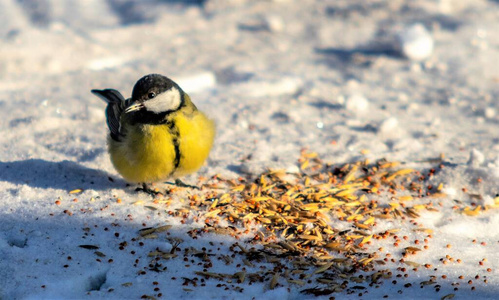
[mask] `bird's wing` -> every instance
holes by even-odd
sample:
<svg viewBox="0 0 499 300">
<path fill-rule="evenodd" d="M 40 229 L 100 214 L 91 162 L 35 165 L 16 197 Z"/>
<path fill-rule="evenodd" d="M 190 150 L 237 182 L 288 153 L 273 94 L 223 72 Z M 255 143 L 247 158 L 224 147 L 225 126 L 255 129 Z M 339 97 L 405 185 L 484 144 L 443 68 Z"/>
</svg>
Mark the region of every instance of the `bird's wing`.
<svg viewBox="0 0 499 300">
<path fill-rule="evenodd" d="M 91 92 L 103 100 L 108 104 L 106 110 L 106 117 L 108 126 L 110 130 L 110 134 L 113 139 L 120 142 L 125 135 L 125 133 L 122 129 L 121 122 L 120 120 L 123 112 L 129 104 L 130 100 L 125 100 L 125 99 L 118 90 L 110 89 L 98 90 L 94 89 Z"/>
</svg>

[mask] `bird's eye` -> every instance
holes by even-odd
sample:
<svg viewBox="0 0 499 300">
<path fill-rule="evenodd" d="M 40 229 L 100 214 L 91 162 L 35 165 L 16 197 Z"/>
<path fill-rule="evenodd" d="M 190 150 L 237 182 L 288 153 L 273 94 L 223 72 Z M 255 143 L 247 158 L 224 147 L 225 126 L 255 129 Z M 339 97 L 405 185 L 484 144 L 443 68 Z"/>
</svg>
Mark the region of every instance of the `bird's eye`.
<svg viewBox="0 0 499 300">
<path fill-rule="evenodd" d="M 148 98 L 151 99 L 155 97 L 157 95 L 153 92 L 151 92 L 148 94 Z"/>
</svg>

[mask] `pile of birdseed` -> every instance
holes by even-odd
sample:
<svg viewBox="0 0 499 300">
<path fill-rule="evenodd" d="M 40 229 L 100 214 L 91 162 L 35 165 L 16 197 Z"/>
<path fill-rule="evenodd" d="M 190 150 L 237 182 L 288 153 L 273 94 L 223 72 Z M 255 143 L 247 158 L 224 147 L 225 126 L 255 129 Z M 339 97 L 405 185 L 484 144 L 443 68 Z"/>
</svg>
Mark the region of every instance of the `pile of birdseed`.
<svg viewBox="0 0 499 300">
<path fill-rule="evenodd" d="M 268 170 L 254 177 L 228 180 L 215 176 L 202 186 L 204 191 L 189 195 L 184 207 L 168 211 L 169 216 L 181 218 L 181 223 L 191 220 L 203 225 L 187 232 L 191 238 L 196 239 L 215 234 L 232 236 L 236 241 L 230 247 L 233 256 L 219 256 L 218 260 L 230 266 L 238 257 L 241 263 L 236 266 L 239 271 L 234 273 L 221 273 L 210 270 L 217 265 L 210 257 L 215 255 L 212 250 L 188 248 L 184 249 L 184 262 L 195 256 L 203 261 L 203 271 L 193 272 L 200 278 L 183 278 L 186 292 L 196 286 L 198 281 L 217 280 L 221 282 L 218 286 L 227 288 L 228 283 L 235 290 L 244 290 L 237 284 L 260 282 L 267 282 L 268 289 L 289 285 L 302 286 L 301 293 L 316 295 L 329 295 L 336 292 L 357 293 L 361 296 L 369 291 L 368 287 L 378 287 L 388 280 L 397 285 L 397 278 L 409 278 L 409 271 L 416 272 L 421 268 L 430 269 L 434 267 L 430 263 L 415 262 L 418 253 L 428 249 L 429 242 L 433 237 L 433 231 L 422 226 L 416 220 L 422 211 L 437 211 L 447 196 L 442 192 L 443 182 L 435 186 L 428 182 L 445 165 L 441 159 L 432 160 L 438 163 L 436 167 L 423 172 L 401 167 L 399 163 L 382 160 L 373 163 L 364 161 L 337 166 L 324 163 L 317 154 L 303 151 L 299 160 L 300 168 L 295 173 L 281 170 Z M 183 241 L 179 239 L 172 239 L 174 246 L 169 253 L 158 249 L 149 253 L 155 264 L 164 259 L 175 259 Z M 140 238 L 156 238 L 159 232 L 167 230 L 172 226 L 167 225 L 156 228 L 146 228 L 140 232 Z M 457 211 L 472 216 L 493 207 L 478 205 L 472 208 L 468 206 L 456 207 Z M 441 287 L 436 276 L 429 276 L 428 280 L 419 281 L 421 287 L 432 286 L 437 293 Z M 412 226 L 412 233 L 400 232 L 400 222 L 409 222 Z M 155 199 L 155 203 L 170 205 L 172 200 Z M 461 262 L 447 255 L 443 262 Z M 373 250 L 373 241 L 385 246 Z M 415 284 L 403 281 L 405 289 Z M 390 222 L 392 229 L 386 229 Z M 406 242 L 415 237 L 412 243 Z M 449 294 L 443 297 L 453 297 Z"/>
</svg>

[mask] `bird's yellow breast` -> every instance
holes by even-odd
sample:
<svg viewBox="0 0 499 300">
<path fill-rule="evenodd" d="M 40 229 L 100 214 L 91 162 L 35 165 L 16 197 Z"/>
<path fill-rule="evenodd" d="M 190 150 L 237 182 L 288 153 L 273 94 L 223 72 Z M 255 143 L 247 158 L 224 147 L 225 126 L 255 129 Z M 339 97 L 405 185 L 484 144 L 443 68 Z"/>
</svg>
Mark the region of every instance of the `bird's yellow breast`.
<svg viewBox="0 0 499 300">
<path fill-rule="evenodd" d="M 122 141 L 118 142 L 109 137 L 108 144 L 111 160 L 116 169 L 127 181 L 135 183 L 146 183 L 166 180 L 170 178 L 176 178 L 197 171 L 207 158 L 212 146 L 215 134 L 215 127 L 213 121 L 207 118 L 202 112 L 195 110 L 187 114 L 181 110 L 168 117 L 168 123 L 159 125 L 143 124 L 129 125 L 125 128 L 126 136 Z"/>
</svg>

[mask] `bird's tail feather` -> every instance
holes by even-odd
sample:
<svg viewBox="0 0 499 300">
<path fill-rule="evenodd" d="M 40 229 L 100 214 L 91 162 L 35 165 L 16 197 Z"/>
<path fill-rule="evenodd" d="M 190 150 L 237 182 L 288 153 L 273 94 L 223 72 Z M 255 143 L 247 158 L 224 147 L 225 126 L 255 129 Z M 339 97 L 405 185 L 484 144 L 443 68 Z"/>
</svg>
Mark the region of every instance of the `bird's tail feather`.
<svg viewBox="0 0 499 300">
<path fill-rule="evenodd" d="M 113 89 L 97 90 L 95 89 L 90 91 L 103 100 L 108 104 L 106 110 L 106 117 L 108 126 L 110 130 L 111 137 L 116 141 L 120 141 L 124 134 L 121 129 L 120 119 L 123 112 L 126 108 L 129 101 L 124 98 L 119 91 Z"/>
</svg>

